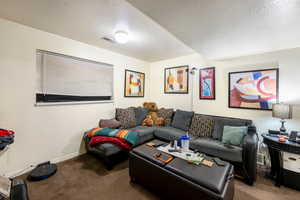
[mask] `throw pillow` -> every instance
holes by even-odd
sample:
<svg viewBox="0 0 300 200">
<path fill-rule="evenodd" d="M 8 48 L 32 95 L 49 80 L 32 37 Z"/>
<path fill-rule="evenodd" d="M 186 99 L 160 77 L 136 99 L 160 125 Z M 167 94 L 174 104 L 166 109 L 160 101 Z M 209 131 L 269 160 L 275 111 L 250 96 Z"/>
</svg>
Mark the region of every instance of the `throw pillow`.
<svg viewBox="0 0 300 200">
<path fill-rule="evenodd" d="M 136 121 L 136 125 L 141 125 L 143 121 L 146 117 L 148 113 L 148 108 L 138 107 L 133 109 L 135 110 L 135 113 Z"/>
<path fill-rule="evenodd" d="M 215 117 L 215 122 L 213 132 L 213 138 L 218 140 L 220 141 L 222 140 L 223 128 L 225 126 L 248 126 L 252 124 L 251 120 L 238 119 L 232 118 L 219 117 Z"/>
<path fill-rule="evenodd" d="M 125 109 L 117 108 L 116 111 L 116 119 L 121 123 L 121 127 L 120 128 L 124 129 L 131 128 L 137 125 L 136 124 L 135 112 L 133 108 L 129 108 Z"/>
<path fill-rule="evenodd" d="M 183 111 L 181 110 L 176 110 L 174 117 L 174 118 L 171 125 L 172 127 L 180 129 L 184 131 L 188 131 L 191 121 L 192 118 L 194 114 L 194 112 Z"/>
<path fill-rule="evenodd" d="M 246 126 L 239 126 L 241 127 L 233 126 L 224 126 L 223 130 L 223 134 L 222 141 L 224 144 L 229 144 L 231 145 L 240 146 L 244 137 L 247 133 L 248 127 Z"/>
<path fill-rule="evenodd" d="M 214 125 L 214 121 L 213 118 L 199 115 L 200 114 L 197 114 L 193 116 L 193 117 L 189 131 L 190 134 L 194 136 L 203 137 L 212 137 L 212 133 Z"/>
<path fill-rule="evenodd" d="M 99 127 L 102 128 L 107 128 L 116 129 L 120 127 L 121 125 L 121 123 L 115 119 L 101 119 L 99 122 Z"/>
<path fill-rule="evenodd" d="M 160 108 L 157 112 L 158 117 L 161 117 L 165 119 L 165 126 L 170 126 L 171 124 L 172 119 L 174 111 L 175 110 L 171 109 Z"/>
</svg>

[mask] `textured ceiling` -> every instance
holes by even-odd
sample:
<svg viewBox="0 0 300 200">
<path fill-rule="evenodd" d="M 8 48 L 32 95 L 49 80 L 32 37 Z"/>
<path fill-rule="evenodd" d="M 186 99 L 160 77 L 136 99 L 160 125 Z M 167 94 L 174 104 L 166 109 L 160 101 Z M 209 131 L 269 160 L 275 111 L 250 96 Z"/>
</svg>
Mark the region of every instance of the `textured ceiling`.
<svg viewBox="0 0 300 200">
<path fill-rule="evenodd" d="M 123 54 L 151 62 L 191 54 L 195 51 L 211 59 L 219 59 L 282 49 L 300 47 L 300 28 L 299 24 L 300 14 L 300 0 L 126 0 L 6 0 L 0 0 L 0 17 L 39 29 Z M 100 39 L 104 36 L 112 37 L 114 32 L 119 29 L 130 31 L 131 41 L 124 45 L 108 42 Z"/>
<path fill-rule="evenodd" d="M 111 50 L 126 55 L 149 61 L 156 61 L 185 55 L 193 53 L 194 51 L 176 38 L 162 27 L 124 0 L 0 0 L 0 17 L 39 29 L 66 37 L 79 41 Z M 124 45 L 108 42 L 101 39 L 104 36 L 112 37 L 114 32 L 119 29 L 126 30 L 130 33 L 130 42 Z"/>
<path fill-rule="evenodd" d="M 187 45 L 208 58 L 215 59 L 245 55 L 288 48 L 300 47 L 300 0 L 126 0 L 134 6 L 150 17 Z"/>
</svg>

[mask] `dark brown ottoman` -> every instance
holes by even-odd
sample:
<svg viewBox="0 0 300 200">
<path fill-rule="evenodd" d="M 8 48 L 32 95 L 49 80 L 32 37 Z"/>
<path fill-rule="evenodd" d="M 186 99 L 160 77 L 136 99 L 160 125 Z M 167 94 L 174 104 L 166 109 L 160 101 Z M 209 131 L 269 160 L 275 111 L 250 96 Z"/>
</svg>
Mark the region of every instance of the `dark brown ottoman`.
<svg viewBox="0 0 300 200">
<path fill-rule="evenodd" d="M 225 166 L 218 166 L 215 164 L 211 167 L 201 165 L 197 166 L 198 165 L 188 164 L 185 160 L 178 158 L 173 159 L 170 163 L 166 164 L 153 157 L 154 154 L 160 151 L 153 147 L 149 147 L 145 144 L 135 148 L 130 152 L 129 163 L 129 171 L 132 182 L 140 183 L 150 189 L 158 193 L 158 194 L 166 199 L 208 199 L 229 200 L 233 200 L 234 192 L 233 166 L 229 163 L 226 162 Z M 162 141 L 155 140 L 156 143 Z M 208 156 L 206 159 L 210 159 Z"/>
</svg>

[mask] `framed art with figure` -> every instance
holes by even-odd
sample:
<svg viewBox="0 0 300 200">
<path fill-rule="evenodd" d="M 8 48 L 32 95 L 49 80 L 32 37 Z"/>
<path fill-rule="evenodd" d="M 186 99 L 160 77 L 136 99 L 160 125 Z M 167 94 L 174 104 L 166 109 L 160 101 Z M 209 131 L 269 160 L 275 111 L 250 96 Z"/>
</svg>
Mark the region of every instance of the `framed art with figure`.
<svg viewBox="0 0 300 200">
<path fill-rule="evenodd" d="M 272 110 L 272 104 L 278 102 L 279 78 L 279 71 L 277 67 L 272 69 L 254 70 L 250 71 L 232 72 L 229 73 L 229 87 L 228 91 L 229 101 L 229 107 L 232 108 L 257 109 L 258 110 Z"/>
<path fill-rule="evenodd" d="M 200 89 L 199 93 L 200 99 L 213 100 L 215 100 L 215 69 L 214 67 L 210 67 L 208 68 L 203 68 L 199 70 L 199 89 Z"/>
<path fill-rule="evenodd" d="M 164 75 L 164 92 L 167 94 L 186 94 L 188 93 L 189 81 L 189 66 L 185 65 L 186 66 L 182 66 L 167 68 L 165 68 Z"/>
<path fill-rule="evenodd" d="M 143 73 L 129 70 L 125 70 L 125 80 L 124 93 L 124 97 L 144 97 L 145 76 L 145 74 Z"/>
</svg>

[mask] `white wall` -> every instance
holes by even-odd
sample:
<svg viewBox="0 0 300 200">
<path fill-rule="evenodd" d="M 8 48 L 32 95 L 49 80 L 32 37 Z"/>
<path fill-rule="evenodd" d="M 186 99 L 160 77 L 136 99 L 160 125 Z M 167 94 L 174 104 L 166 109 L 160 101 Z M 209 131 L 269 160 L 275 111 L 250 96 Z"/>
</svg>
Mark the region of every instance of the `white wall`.
<svg viewBox="0 0 300 200">
<path fill-rule="evenodd" d="M 26 168 L 31 165 L 50 160 L 58 161 L 75 156 L 82 150 L 81 138 L 84 131 L 97 125 L 99 119 L 113 117 L 115 106 L 124 107 L 135 105 L 140 105 L 149 98 L 149 64 L 143 61 L 128 57 L 82 43 L 8 21 L 0 19 L 0 72 L 1 76 L 0 81 L 0 127 L 14 130 L 16 133 L 15 143 L 10 146 L 9 150 L 0 156 L 0 173 L 12 174 Z M 40 49 L 97 61 L 112 64 L 116 67 L 114 71 L 115 80 L 114 84 L 115 104 L 111 103 L 95 104 L 67 105 L 40 107 L 35 107 L 36 69 L 36 49 Z M 145 98 L 123 98 L 124 86 L 124 68 L 144 72 L 146 73 L 145 94 Z"/>
<path fill-rule="evenodd" d="M 191 89 L 188 94 L 164 94 L 164 69 L 170 67 L 180 66 L 185 65 L 189 65 L 190 67 L 199 66 L 205 66 L 206 60 L 198 54 L 192 54 L 194 55 L 185 56 L 172 59 L 155 62 L 150 64 L 150 97 L 151 101 L 156 102 L 159 107 L 182 109 L 187 110 L 191 110 Z M 189 80 L 190 82 L 194 79 L 190 76 Z M 189 90 L 191 87 L 191 83 L 189 85 Z"/>
<path fill-rule="evenodd" d="M 252 119 L 257 126 L 260 133 L 266 132 L 269 129 L 279 129 L 280 125 L 279 119 L 272 118 L 272 111 L 267 111 L 248 110 L 240 109 L 228 109 L 228 72 L 236 71 L 260 69 L 279 67 L 279 101 L 281 102 L 288 103 L 293 105 L 293 120 L 287 120 L 286 127 L 288 131 L 292 130 L 296 130 L 300 131 L 300 110 L 299 103 L 300 105 L 299 81 L 300 67 L 299 69 L 300 62 L 299 58 L 300 54 L 300 48 L 296 49 L 292 49 L 267 53 L 223 60 L 223 61 L 212 62 L 209 64 L 217 66 L 217 100 L 211 104 L 210 109 L 207 109 L 207 106 L 199 103 L 199 107 L 198 108 L 204 112 L 221 113 L 230 116 L 248 118 Z"/>
<path fill-rule="evenodd" d="M 189 110 L 191 107 L 191 95 L 182 95 L 164 94 L 163 88 L 164 84 L 164 78 L 163 74 L 164 68 L 187 64 L 192 67 L 203 68 L 209 66 L 216 66 L 216 100 L 199 100 L 199 71 L 195 74 L 194 83 L 194 96 L 193 101 L 194 107 L 194 111 L 199 113 L 223 116 L 238 117 L 243 118 L 252 119 L 258 128 L 259 133 L 263 133 L 269 129 L 278 129 L 280 126 L 279 119 L 271 118 L 271 111 L 264 111 L 228 108 L 228 72 L 267 68 L 280 66 L 279 77 L 280 75 L 279 87 L 280 101 L 287 103 L 295 104 L 294 109 L 294 115 L 292 120 L 288 120 L 286 126 L 288 130 L 296 130 L 300 131 L 300 107 L 296 104 L 300 104 L 299 81 L 300 67 L 300 48 L 296 49 L 281 51 L 230 59 L 219 61 L 207 61 L 200 55 L 194 54 L 194 55 L 177 58 L 154 63 L 151 63 L 150 68 L 151 79 L 150 96 L 150 100 L 157 102 L 159 106 L 179 108 Z"/>
</svg>

